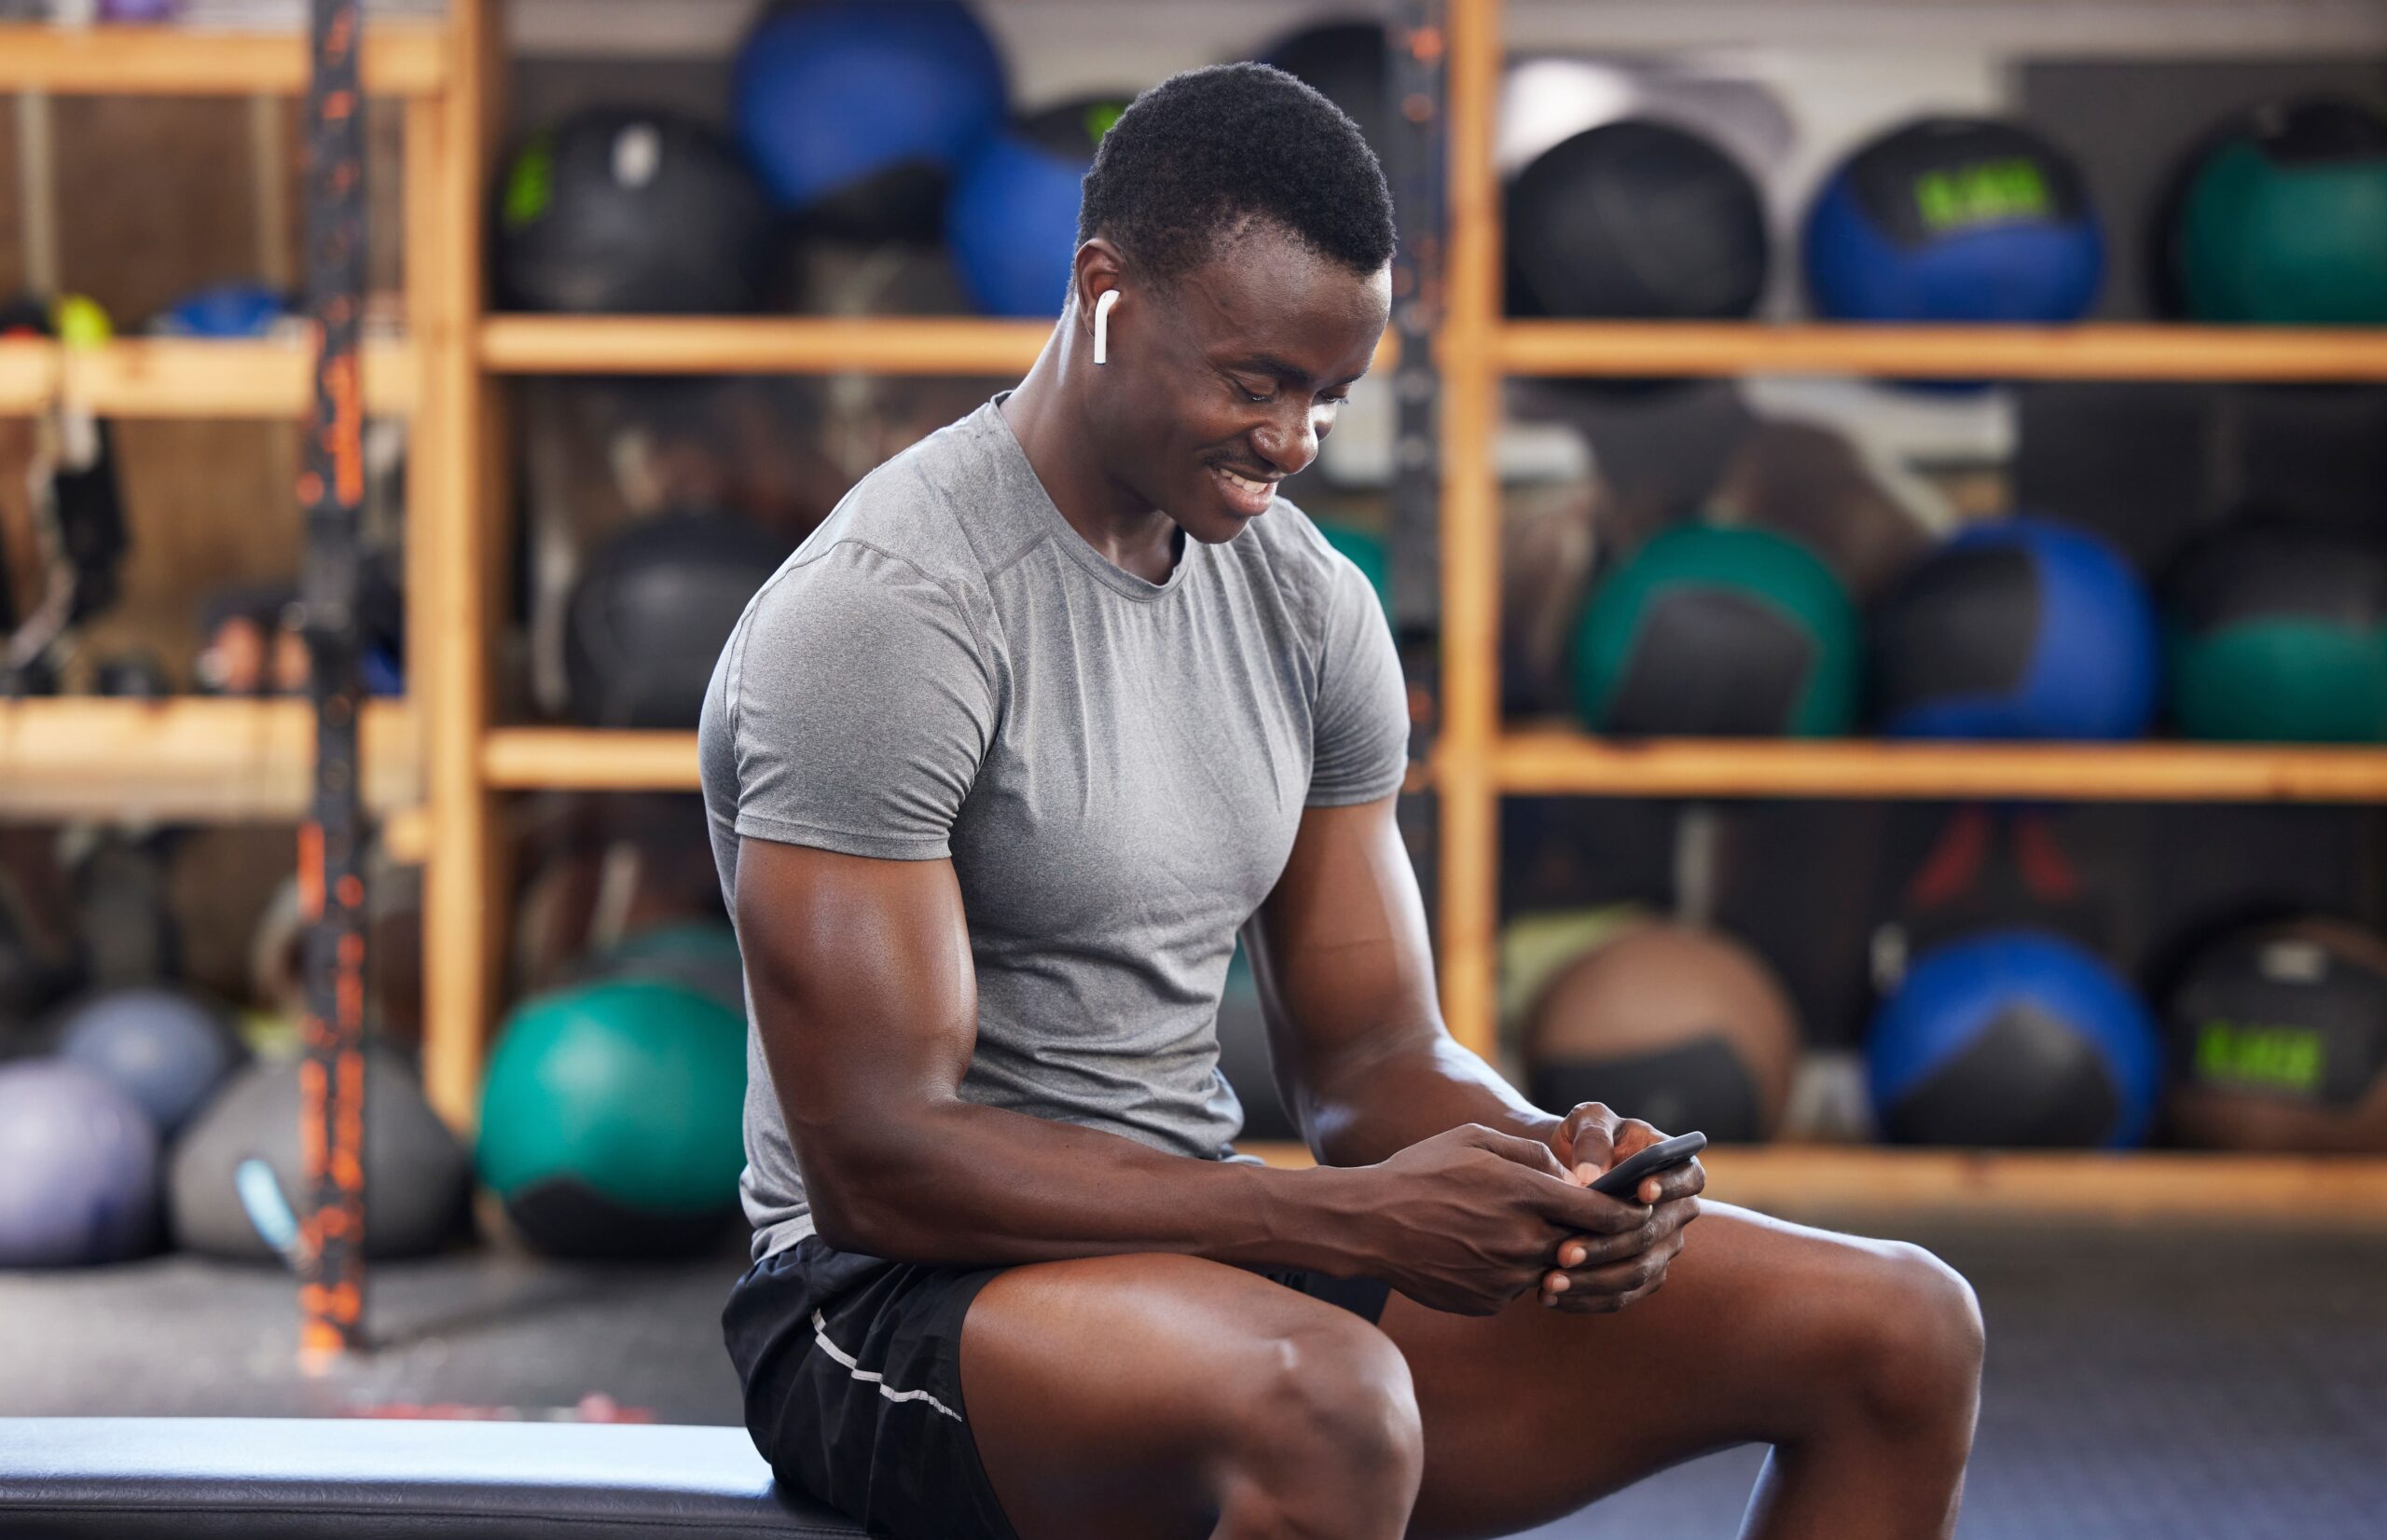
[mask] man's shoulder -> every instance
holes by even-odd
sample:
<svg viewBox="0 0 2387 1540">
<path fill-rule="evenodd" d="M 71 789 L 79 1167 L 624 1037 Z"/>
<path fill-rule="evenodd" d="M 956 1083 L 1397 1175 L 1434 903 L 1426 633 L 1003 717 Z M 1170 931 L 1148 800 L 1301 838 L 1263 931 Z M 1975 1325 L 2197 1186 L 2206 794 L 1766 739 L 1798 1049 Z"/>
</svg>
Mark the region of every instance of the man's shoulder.
<svg viewBox="0 0 2387 1540">
<path fill-rule="evenodd" d="M 1009 493 L 987 441 L 982 411 L 939 430 L 879 465 L 857 483 L 796 554 L 793 566 L 802 568 L 836 554 L 849 559 L 830 563 L 824 572 L 867 572 L 884 568 L 850 559 L 856 553 L 870 552 L 942 583 L 966 583 L 984 574 L 993 555 L 985 547 L 999 535 L 1005 521 L 990 515 Z"/>
</svg>

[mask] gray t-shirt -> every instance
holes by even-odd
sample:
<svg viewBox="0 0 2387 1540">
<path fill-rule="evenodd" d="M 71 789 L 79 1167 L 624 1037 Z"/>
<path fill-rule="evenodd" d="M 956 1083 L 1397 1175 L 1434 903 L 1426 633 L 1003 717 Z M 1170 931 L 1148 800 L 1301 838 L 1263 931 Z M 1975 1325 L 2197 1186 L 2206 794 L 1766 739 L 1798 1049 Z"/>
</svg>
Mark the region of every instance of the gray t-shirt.
<svg viewBox="0 0 2387 1540">
<path fill-rule="evenodd" d="M 1186 1157 L 1220 1158 L 1241 1127 L 1240 1105 L 1217 1069 L 1216 1013 L 1236 934 L 1281 874 L 1304 806 L 1348 804 L 1390 795 L 1402 780 L 1408 728 L 1404 689 L 1388 626 L 1367 579 L 1285 500 L 1223 546 L 1187 541 L 1167 582 L 1154 585 L 1108 562 L 1064 520 L 994 403 L 899 455 L 861 482 L 751 602 L 718 663 L 701 717 L 700 755 L 709 827 L 724 892 L 734 898 L 739 835 L 884 859 L 952 859 L 968 921 L 978 990 L 977 1044 L 959 1093 L 971 1101 L 1115 1133 Z M 751 1026 L 742 1193 L 758 1258 L 793 1244 L 814 1228 L 780 1103 Z"/>
</svg>

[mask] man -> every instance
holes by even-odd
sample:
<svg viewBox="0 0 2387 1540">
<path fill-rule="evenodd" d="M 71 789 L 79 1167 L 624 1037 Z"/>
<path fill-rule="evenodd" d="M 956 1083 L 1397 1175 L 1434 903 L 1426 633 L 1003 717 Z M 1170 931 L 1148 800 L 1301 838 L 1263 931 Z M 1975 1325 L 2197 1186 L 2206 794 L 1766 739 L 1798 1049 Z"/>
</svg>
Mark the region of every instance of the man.
<svg viewBox="0 0 2387 1540">
<path fill-rule="evenodd" d="M 1064 317 L 1022 385 L 867 477 L 753 601 L 716 669 L 700 736 L 709 820 L 746 956 L 752 1012 L 745 1193 L 758 1258 L 724 1315 L 753 1437 L 782 1477 L 890 1534 L 929 1538 L 1497 1534 L 1548 1520 L 1674 1462 L 1752 1439 L 1773 1447 L 1747 1522 L 1753 1535 L 1914 1538 L 1949 1533 L 1975 1417 L 1981 1328 L 1969 1289 L 1926 1254 L 1707 1208 L 1692 1164 L 1611 1200 L 1583 1184 L 1659 1134 L 1592 1104 L 1557 1116 L 1527 1105 L 1441 1026 L 1419 897 L 1393 820 L 1408 724 L 1394 647 L 1366 582 L 1272 486 L 1309 463 L 1387 321 L 1393 232 L 1384 178 L 1350 120 L 1289 76 L 1243 64 L 1180 75 L 1142 96 L 1111 131 L 1088 177 Z M 1229 1160 L 1240 1109 L 1216 1069 L 1214 1013 L 1238 928 L 1256 956 L 1280 1076 L 1321 1168 L 1279 1172 Z"/>
</svg>

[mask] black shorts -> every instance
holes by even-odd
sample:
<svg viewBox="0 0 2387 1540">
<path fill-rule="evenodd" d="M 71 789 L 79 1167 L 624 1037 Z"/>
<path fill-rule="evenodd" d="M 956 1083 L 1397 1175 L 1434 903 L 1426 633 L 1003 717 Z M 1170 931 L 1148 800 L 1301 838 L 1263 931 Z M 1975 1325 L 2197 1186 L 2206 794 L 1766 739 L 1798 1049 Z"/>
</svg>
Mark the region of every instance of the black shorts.
<svg viewBox="0 0 2387 1540">
<path fill-rule="evenodd" d="M 977 1292 L 1004 1269 L 918 1266 L 835 1250 L 812 1236 L 752 1266 L 734 1287 L 722 1318 L 728 1351 L 743 1386 L 746 1427 L 780 1480 L 846 1513 L 874 1534 L 906 1540 L 1017 1540 L 980 1463 L 962 1396 L 959 1360 L 963 1319 Z M 1370 1279 L 1343 1280 L 1298 1270 L 1264 1271 L 1271 1280 L 1376 1322 L 1387 1300 L 1388 1286 Z"/>
</svg>

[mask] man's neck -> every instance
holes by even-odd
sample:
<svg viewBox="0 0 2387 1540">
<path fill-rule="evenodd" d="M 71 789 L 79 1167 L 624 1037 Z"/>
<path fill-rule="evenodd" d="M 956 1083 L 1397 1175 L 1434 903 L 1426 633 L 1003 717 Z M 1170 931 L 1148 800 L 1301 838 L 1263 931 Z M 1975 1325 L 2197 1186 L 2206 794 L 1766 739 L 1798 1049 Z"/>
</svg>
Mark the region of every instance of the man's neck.
<svg viewBox="0 0 2387 1540">
<path fill-rule="evenodd" d="M 1096 552 L 1121 569 L 1156 584 L 1167 581 L 1182 544 L 1176 523 L 1106 471 L 1085 429 L 1084 377 L 1095 370 L 1090 359 L 1076 357 L 1074 304 L 1062 319 L 1028 373 L 1000 408 L 1046 493 L 1064 518 Z"/>
</svg>

